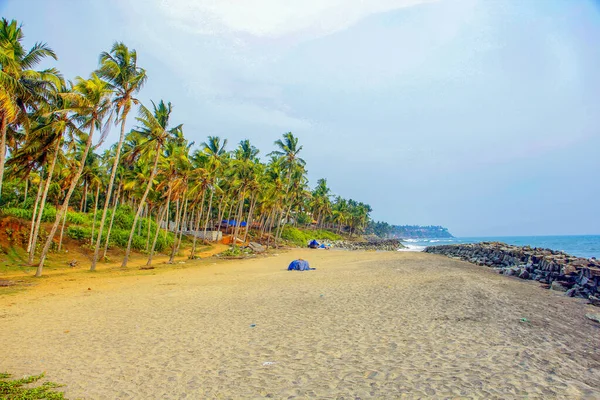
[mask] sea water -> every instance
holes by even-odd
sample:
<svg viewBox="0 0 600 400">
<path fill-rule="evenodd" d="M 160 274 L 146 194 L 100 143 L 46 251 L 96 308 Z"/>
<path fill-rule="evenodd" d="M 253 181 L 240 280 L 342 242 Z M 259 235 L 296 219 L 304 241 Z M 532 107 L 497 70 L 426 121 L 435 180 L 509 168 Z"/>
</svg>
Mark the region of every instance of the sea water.
<svg viewBox="0 0 600 400">
<path fill-rule="evenodd" d="M 474 237 L 452 238 L 420 239 L 408 239 L 402 240 L 403 244 L 408 247 L 404 251 L 420 251 L 429 246 L 453 244 L 489 242 L 503 242 L 511 245 L 536 247 L 562 251 L 568 254 L 580 257 L 589 258 L 594 257 L 600 259 L 600 235 L 581 235 L 579 236 L 516 236 L 494 237 Z"/>
</svg>

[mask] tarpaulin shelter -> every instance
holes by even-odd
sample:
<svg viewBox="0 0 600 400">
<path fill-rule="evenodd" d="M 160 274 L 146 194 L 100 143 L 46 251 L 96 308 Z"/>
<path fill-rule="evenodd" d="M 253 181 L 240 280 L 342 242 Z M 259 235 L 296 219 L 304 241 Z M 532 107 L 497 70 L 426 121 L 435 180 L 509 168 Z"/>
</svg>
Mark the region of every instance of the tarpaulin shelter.
<svg viewBox="0 0 600 400">
<path fill-rule="evenodd" d="M 295 270 L 302 271 L 309 270 L 313 270 L 316 268 L 311 268 L 310 269 L 309 264 L 306 260 L 299 259 L 297 260 L 292 261 L 288 267 L 288 271 Z"/>
<path fill-rule="evenodd" d="M 315 249 L 319 247 L 319 243 L 315 240 L 314 239 L 309 243 L 308 247 L 311 248 Z"/>
</svg>

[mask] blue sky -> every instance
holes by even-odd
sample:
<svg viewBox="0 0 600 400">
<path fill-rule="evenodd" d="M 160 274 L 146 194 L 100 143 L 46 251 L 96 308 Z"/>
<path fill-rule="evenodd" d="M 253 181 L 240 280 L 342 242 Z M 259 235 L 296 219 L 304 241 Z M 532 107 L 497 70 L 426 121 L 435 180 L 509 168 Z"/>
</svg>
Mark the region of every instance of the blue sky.
<svg viewBox="0 0 600 400">
<path fill-rule="evenodd" d="M 68 1 L 0 0 L 0 15 L 23 22 L 28 47 L 36 41 L 46 41 L 59 55 L 58 67 L 69 80 L 77 75 L 86 76 L 97 66 L 98 55 L 119 39 L 139 52 L 139 64 L 148 70 L 149 80 L 139 99 L 144 101 L 164 99 L 175 104 L 174 122 L 183 123 L 186 136 L 200 144 L 209 134 L 229 138 L 230 146 L 247 137 L 265 154 L 272 150 L 272 142 L 288 130 L 299 136 L 312 183 L 324 176 L 335 193 L 372 204 L 374 218 L 397 224 L 441 224 L 459 236 L 496 235 L 600 234 L 600 45 L 600 7 L 594 1 L 536 0 L 507 1 L 451 0 L 314 0 L 292 1 L 268 0 L 145 0 Z"/>
</svg>

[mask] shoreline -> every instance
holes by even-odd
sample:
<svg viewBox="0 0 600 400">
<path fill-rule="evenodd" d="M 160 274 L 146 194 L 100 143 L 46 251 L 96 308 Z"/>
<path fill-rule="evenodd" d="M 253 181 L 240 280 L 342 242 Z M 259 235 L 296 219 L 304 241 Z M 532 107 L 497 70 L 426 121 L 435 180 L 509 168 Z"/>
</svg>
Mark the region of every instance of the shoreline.
<svg viewBox="0 0 600 400">
<path fill-rule="evenodd" d="M 238 398 L 308 396 L 333 399 L 338 396 L 381 397 L 437 397 L 478 396 L 487 398 L 528 397 L 600 397 L 600 337 L 598 327 L 583 316 L 590 307 L 581 300 L 558 296 L 527 281 L 505 279 L 489 269 L 437 255 L 412 252 L 335 251 L 294 249 L 269 257 L 244 260 L 207 259 L 164 270 L 139 271 L 132 275 L 80 274 L 82 278 L 53 286 L 43 285 L 11 296 L 0 296 L 0 341 L 10 344 L 0 357 L 0 367 L 16 376 L 46 371 L 49 380 L 65 384 L 67 398 L 163 397 L 223 397 Z M 286 271 L 290 259 L 306 258 L 316 271 Z"/>
</svg>

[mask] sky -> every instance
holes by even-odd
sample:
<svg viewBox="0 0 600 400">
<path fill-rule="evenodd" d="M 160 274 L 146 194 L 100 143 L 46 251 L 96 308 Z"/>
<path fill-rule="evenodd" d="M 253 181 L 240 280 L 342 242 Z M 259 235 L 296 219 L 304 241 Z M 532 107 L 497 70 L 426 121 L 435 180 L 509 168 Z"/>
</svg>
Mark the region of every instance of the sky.
<svg viewBox="0 0 600 400">
<path fill-rule="evenodd" d="M 198 145 L 210 134 L 229 139 L 229 150 L 246 137 L 266 155 L 284 132 L 292 131 L 300 139 L 311 185 L 325 177 L 334 194 L 371 204 L 373 218 L 395 224 L 444 225 L 456 236 L 600 234 L 600 22 L 600 3 L 590 0 L 505 0 L 181 0 L 0 0 L 0 16 L 23 23 L 26 47 L 38 41 L 47 42 L 60 58 L 55 64 L 68 79 L 89 75 L 97 66 L 99 52 L 109 50 L 113 42 L 122 41 L 138 52 L 138 64 L 146 69 L 149 79 L 139 97 L 144 104 L 162 99 L 174 103 L 173 123 L 183 123 L 186 137 Z M 118 129 L 113 129 L 107 141 L 117 141 Z"/>
</svg>

